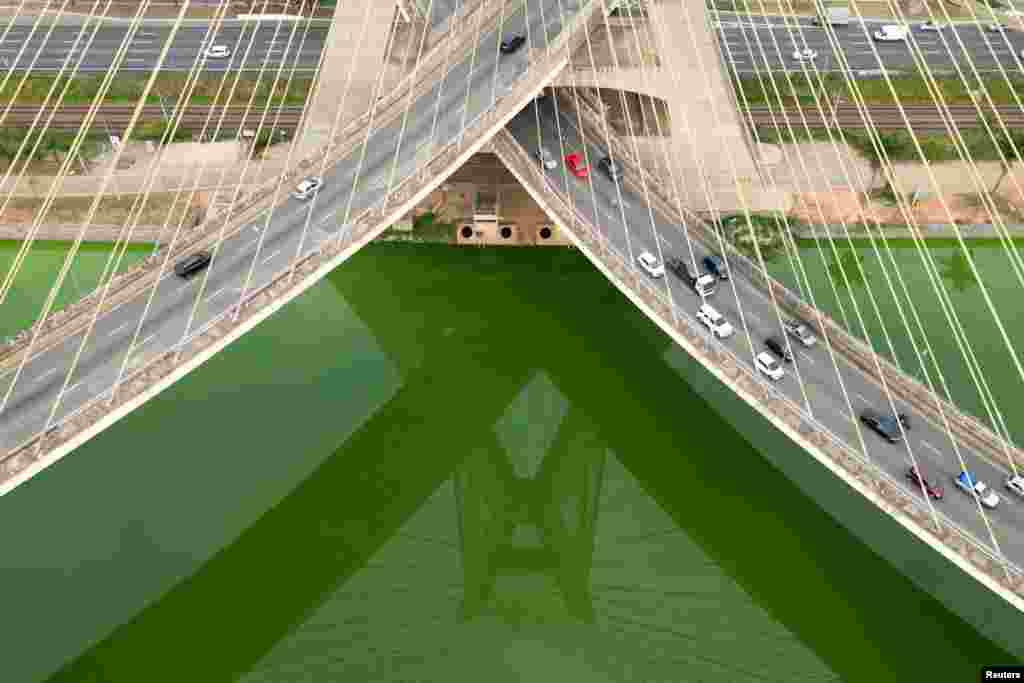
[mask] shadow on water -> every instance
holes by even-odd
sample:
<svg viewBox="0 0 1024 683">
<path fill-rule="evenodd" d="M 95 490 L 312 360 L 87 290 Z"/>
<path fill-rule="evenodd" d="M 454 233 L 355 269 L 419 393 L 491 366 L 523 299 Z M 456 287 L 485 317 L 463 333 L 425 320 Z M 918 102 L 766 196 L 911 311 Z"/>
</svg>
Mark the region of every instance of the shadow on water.
<svg viewBox="0 0 1024 683">
<path fill-rule="evenodd" d="M 667 360 L 671 346 L 659 330 L 631 307 L 578 253 L 549 250 L 454 250 L 393 246 L 374 246 L 331 275 L 330 282 L 343 294 L 403 373 L 402 388 L 304 481 L 197 571 L 52 676 L 51 681 L 229 681 L 252 669 L 273 645 L 295 629 L 368 561 L 448 478 L 456 477 L 465 562 L 474 561 L 464 547 L 471 531 L 480 543 L 498 532 L 470 521 L 519 484 L 483 453 L 494 449 L 494 425 L 539 368 L 570 402 L 567 424 L 589 425 L 669 517 L 738 585 L 845 681 L 894 681 L 910 677 L 958 680 L 976 677 L 980 664 L 1009 660 L 1007 656 L 893 569 L 807 499 L 701 399 L 702 386 L 690 387 Z M 506 564 L 557 568 L 572 612 L 585 623 L 596 620 L 587 584 L 593 529 L 588 530 L 603 460 L 583 460 L 565 467 L 590 481 L 574 523 L 560 523 L 554 503 L 519 506 L 505 518 L 550 529 L 541 552 L 503 559 Z M 492 592 L 490 567 L 469 580 L 461 618 L 471 619 Z M 577 567 L 558 560 L 558 546 L 577 544 L 570 556 L 587 559 Z M 553 487 L 557 476 L 540 469 L 537 487 Z M 765 662 L 755 678 L 776 680 Z M 524 493 L 525 498 L 554 501 L 556 496 Z M 267 322 L 265 334 L 286 332 Z M 749 415 L 727 416 L 741 426 Z M 481 483 L 475 487 L 458 484 L 468 478 Z M 104 435 L 82 450 L 102 446 Z M 478 562 L 494 562 L 494 551 Z"/>
</svg>

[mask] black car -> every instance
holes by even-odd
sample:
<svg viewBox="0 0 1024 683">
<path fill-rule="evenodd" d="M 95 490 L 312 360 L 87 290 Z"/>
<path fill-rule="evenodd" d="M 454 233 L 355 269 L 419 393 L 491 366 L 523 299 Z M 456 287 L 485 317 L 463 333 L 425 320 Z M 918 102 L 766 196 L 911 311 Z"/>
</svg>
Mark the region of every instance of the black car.
<svg viewBox="0 0 1024 683">
<path fill-rule="evenodd" d="M 890 415 L 883 415 L 874 411 L 868 410 L 861 414 L 860 418 L 862 422 L 885 439 L 892 444 L 898 443 L 902 438 L 902 434 L 900 428 L 900 422 L 896 416 Z M 905 425 L 903 429 L 908 429 Z"/>
<path fill-rule="evenodd" d="M 183 259 L 175 264 L 174 269 L 176 275 L 182 278 L 188 278 L 207 267 L 210 263 L 212 258 L 210 253 L 205 251 L 199 251 Z"/>
<path fill-rule="evenodd" d="M 666 268 L 684 282 L 692 287 L 696 281 L 696 277 L 691 272 L 686 263 L 681 259 L 674 257 L 670 257 L 666 259 Z"/>
<path fill-rule="evenodd" d="M 723 259 L 717 255 L 709 255 L 704 258 L 702 262 L 707 271 L 722 280 L 728 280 L 729 276 Z"/>
<path fill-rule="evenodd" d="M 766 347 L 785 362 L 790 363 L 793 361 L 793 356 L 782 340 L 777 337 L 768 337 L 764 342 Z"/>
<path fill-rule="evenodd" d="M 502 41 L 500 45 L 500 52 L 503 54 L 511 54 L 515 52 L 526 42 L 526 38 L 520 34 L 507 40 Z"/>
<path fill-rule="evenodd" d="M 608 175 L 611 180 L 616 181 L 620 179 L 623 174 L 621 165 L 617 162 L 613 161 L 610 157 L 606 156 L 598 160 L 598 166 Z"/>
</svg>

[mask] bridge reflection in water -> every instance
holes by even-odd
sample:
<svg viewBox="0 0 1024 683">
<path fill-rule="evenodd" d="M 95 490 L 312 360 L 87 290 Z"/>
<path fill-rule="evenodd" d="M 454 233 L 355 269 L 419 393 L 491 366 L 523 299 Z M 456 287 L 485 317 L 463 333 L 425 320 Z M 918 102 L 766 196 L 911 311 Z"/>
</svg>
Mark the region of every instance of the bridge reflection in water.
<svg viewBox="0 0 1024 683">
<path fill-rule="evenodd" d="M 922 667 L 975 673 L 973 657 L 999 652 L 847 535 L 761 458 L 679 379 L 668 341 L 574 251 L 458 251 L 383 246 L 360 256 L 252 335 L 265 344 L 265 374 L 245 346 L 218 359 L 10 500 L 24 500 L 71 473 L 90 471 L 134 429 L 147 444 L 158 424 L 173 431 L 202 419 L 210 403 L 181 404 L 182 399 L 234 381 L 248 402 L 224 428 L 241 447 L 216 451 L 226 471 L 301 457 L 280 444 L 273 415 L 288 407 L 298 417 L 325 404 L 338 412 L 390 377 L 355 430 L 315 415 L 328 438 L 345 441 L 301 482 L 260 500 L 267 510 L 219 553 L 194 565 L 189 577 L 137 601 L 137 615 L 113 631 L 54 675 L 55 681 L 96 681 L 482 680 L 680 680 L 680 674 L 741 680 L 757 674 L 780 680 L 886 680 Z M 223 480 L 218 490 L 191 489 L 172 479 L 179 468 L 198 472 L 212 453 L 184 454 L 160 478 L 160 488 L 175 487 L 166 508 L 203 506 L 227 517 L 261 486 Z M 310 374 L 306 405 L 286 382 L 280 356 L 284 342 L 311 364 L 335 357 L 334 387 Z M 118 584 L 85 583 L 74 571 L 61 585 L 73 585 L 75 613 L 97 609 Z M 903 658 L 908 637 L 919 646 L 954 635 L 963 652 L 938 653 L 925 664 Z M 34 600 L 24 604 L 46 612 L 23 640 L 40 643 L 61 609 Z M 87 517 L 102 483 L 61 502 Z M 363 330 L 358 341 L 341 344 L 325 331 L 337 324 Z M 218 520 L 196 517 L 175 531 L 177 542 Z M 355 325 L 324 291 L 335 286 L 361 322 Z M 382 377 L 363 377 L 352 368 L 387 357 Z M 133 531 L 168 546 L 157 523 Z M 139 571 L 128 563 L 104 568 L 109 576 Z M 161 445 L 151 446 L 154 458 L 172 457 Z M 124 487 L 107 484 L 106 497 L 116 497 Z"/>
</svg>

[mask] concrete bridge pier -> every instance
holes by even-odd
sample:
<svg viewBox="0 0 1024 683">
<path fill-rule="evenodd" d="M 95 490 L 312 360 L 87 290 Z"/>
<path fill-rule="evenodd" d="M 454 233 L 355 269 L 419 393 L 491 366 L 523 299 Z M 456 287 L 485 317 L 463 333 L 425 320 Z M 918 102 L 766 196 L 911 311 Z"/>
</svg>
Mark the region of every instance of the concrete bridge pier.
<svg viewBox="0 0 1024 683">
<path fill-rule="evenodd" d="M 755 157 L 754 144 L 739 117 L 726 70 L 721 61 L 715 35 L 708 23 L 704 3 L 700 0 L 653 0 L 646 3 L 649 29 L 661 61 L 661 73 L 672 75 L 668 80 L 672 87 L 666 87 L 660 95 L 668 104 L 672 124 L 671 149 L 683 200 L 691 209 L 700 212 L 742 210 L 781 210 L 785 208 L 786 194 L 764 186 Z M 696 160 L 700 159 L 708 189 L 706 194 L 701 169 Z"/>
</svg>

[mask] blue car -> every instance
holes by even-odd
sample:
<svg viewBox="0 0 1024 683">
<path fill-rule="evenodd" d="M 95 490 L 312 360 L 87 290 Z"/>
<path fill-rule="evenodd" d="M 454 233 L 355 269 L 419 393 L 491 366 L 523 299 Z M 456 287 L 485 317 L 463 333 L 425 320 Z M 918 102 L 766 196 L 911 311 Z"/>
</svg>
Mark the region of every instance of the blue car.
<svg viewBox="0 0 1024 683">
<path fill-rule="evenodd" d="M 724 261 L 719 255 L 709 255 L 704 258 L 702 262 L 708 272 L 722 280 L 728 280 L 729 278 Z"/>
</svg>

